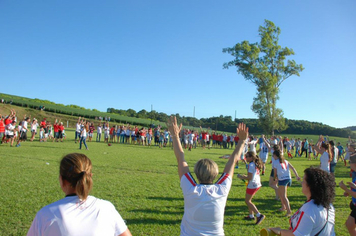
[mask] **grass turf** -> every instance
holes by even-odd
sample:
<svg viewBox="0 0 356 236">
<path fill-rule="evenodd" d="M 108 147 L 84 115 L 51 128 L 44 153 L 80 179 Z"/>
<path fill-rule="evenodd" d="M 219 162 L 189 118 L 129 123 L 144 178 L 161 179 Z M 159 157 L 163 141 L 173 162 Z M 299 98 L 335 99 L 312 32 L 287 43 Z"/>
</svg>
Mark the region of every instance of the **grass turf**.
<svg viewBox="0 0 356 236">
<path fill-rule="evenodd" d="M 92 161 L 94 186 L 91 195 L 111 201 L 125 220 L 133 235 L 180 235 L 180 223 L 184 210 L 183 196 L 179 184 L 176 161 L 172 148 L 164 148 L 116 144 L 109 146 L 103 143 L 88 142 L 89 150 L 79 150 L 79 144 L 74 143 L 74 131 L 66 130 L 68 137 L 63 143 L 44 142 L 25 142 L 18 148 L 4 144 L 0 146 L 0 210 L 0 235 L 25 235 L 37 211 L 44 206 L 64 197 L 58 183 L 59 162 L 66 153 L 77 152 L 85 153 Z M 274 191 L 268 187 L 269 175 L 271 167 L 268 163 L 266 176 L 260 176 L 263 186 L 252 200 L 263 215 L 267 216 L 261 225 L 257 226 L 252 222 L 242 220 L 249 213 L 244 201 L 246 185 L 234 176 L 231 190 L 229 194 L 225 210 L 224 230 L 226 235 L 258 235 L 261 228 L 279 226 L 285 229 L 289 227 L 288 219 L 284 217 L 284 213 L 276 212 L 280 207 L 280 203 L 274 199 Z M 204 150 L 198 148 L 190 152 L 186 151 L 185 155 L 192 172 L 196 161 L 202 158 L 210 158 L 217 162 L 221 173 L 227 161 L 218 157 L 227 154 L 231 154 L 232 149 L 216 149 Z M 334 204 L 336 211 L 336 221 L 335 230 L 337 235 L 347 235 L 347 231 L 344 225 L 350 211 L 348 206 L 350 199 L 342 196 L 342 190 L 337 187 Z M 288 195 L 293 213 L 306 201 L 301 191 L 301 185 L 295 179 L 293 174 L 293 185 L 288 190 Z M 315 166 L 319 165 L 319 160 L 308 161 L 303 157 L 290 160 L 302 177 L 303 170 L 311 165 Z M 339 162 L 336 168 L 336 182 L 350 180 L 349 169 Z M 240 163 L 239 173 L 246 174 L 246 170 Z M 346 139 L 338 138 L 344 144 Z"/>
</svg>

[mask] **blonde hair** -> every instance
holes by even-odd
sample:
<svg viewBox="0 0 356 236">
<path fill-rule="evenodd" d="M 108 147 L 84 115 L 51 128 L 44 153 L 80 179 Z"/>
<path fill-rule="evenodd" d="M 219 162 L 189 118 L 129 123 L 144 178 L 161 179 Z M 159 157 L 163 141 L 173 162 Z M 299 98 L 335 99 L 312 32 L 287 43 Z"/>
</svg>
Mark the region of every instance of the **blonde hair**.
<svg viewBox="0 0 356 236">
<path fill-rule="evenodd" d="M 215 179 L 219 172 L 218 166 L 213 160 L 207 159 L 201 159 L 195 164 L 194 169 L 194 171 L 196 175 L 199 182 L 203 184 L 212 183 L 214 179 Z"/>
<path fill-rule="evenodd" d="M 60 163 L 60 175 L 62 179 L 68 181 L 75 190 L 78 197 L 82 200 L 86 200 L 92 188 L 93 183 L 91 170 L 92 166 L 91 161 L 86 155 L 78 153 L 71 153 L 64 156 Z"/>
</svg>

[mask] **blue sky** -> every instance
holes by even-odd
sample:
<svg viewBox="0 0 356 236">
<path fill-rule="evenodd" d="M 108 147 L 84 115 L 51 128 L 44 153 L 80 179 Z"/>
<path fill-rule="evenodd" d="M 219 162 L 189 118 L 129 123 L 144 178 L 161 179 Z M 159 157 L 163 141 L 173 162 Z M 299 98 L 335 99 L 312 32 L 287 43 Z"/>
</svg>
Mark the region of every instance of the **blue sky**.
<svg viewBox="0 0 356 236">
<path fill-rule="evenodd" d="M 48 1 L 43 0 L 23 1 L 0 0 L 0 78 L 3 83 L 0 92 L 32 98 L 45 99 L 66 105 L 71 104 L 104 111 L 110 106 L 119 109 L 150 110 L 152 105 L 154 110 L 170 114 L 178 113 L 182 116 L 193 116 L 194 106 L 196 118 L 224 115 L 239 118 L 257 118 L 250 108 L 256 92 L 254 85 L 247 81 L 232 68 L 223 70 L 223 63 L 232 60 L 232 56 L 222 53 L 222 49 L 242 41 L 259 42 L 258 28 L 267 18 L 281 28 L 280 45 L 294 49 L 295 55 L 290 57 L 306 68 L 299 77 L 292 76 L 282 84 L 277 106 L 283 110 L 286 118 L 319 122 L 336 127 L 356 126 L 355 118 L 356 114 L 353 104 L 356 81 L 356 42 L 356 4 L 355 0 L 335 1 L 292 1 L 277 0 L 273 1 L 214 1 L 210 0 L 182 1 L 153 0 L 109 1 L 70 1 L 66 0 Z"/>
</svg>

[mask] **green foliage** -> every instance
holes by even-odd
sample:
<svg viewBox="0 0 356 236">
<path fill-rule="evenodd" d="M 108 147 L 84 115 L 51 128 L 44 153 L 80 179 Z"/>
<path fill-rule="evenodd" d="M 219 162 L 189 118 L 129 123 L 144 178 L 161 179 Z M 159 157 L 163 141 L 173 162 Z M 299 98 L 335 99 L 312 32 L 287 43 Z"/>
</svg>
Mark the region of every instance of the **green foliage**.
<svg viewBox="0 0 356 236">
<path fill-rule="evenodd" d="M 283 81 L 293 75 L 298 75 L 304 69 L 302 65 L 298 65 L 294 60 L 286 60 L 286 56 L 294 55 L 294 51 L 286 47 L 282 48 L 278 43 L 280 31 L 281 32 L 280 28 L 275 26 L 273 22 L 265 20 L 265 25 L 259 27 L 259 35 L 261 39 L 259 43 L 249 43 L 247 40 L 237 44 L 233 47 L 223 49 L 223 53 L 230 53 L 235 59 L 229 62 L 223 64 L 223 68 L 236 67 L 239 74 L 243 75 L 245 79 L 256 85 L 257 91 L 253 103 L 252 110 L 259 116 L 260 124 L 267 133 L 273 133 L 275 130 L 280 131 L 286 130 L 287 126 L 284 120 L 282 110 L 277 108 L 276 105 L 278 98 L 279 88 Z"/>
</svg>

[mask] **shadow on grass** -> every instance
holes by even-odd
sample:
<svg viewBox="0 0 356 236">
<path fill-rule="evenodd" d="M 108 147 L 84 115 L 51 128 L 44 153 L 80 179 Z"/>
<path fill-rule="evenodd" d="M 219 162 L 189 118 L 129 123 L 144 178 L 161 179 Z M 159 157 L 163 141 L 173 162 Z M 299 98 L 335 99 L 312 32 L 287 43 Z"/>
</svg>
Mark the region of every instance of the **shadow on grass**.
<svg viewBox="0 0 356 236">
<path fill-rule="evenodd" d="M 181 219 L 177 220 L 161 220 L 154 218 L 146 218 L 142 219 L 132 218 L 127 218 L 125 219 L 128 225 L 141 224 L 147 224 L 166 225 L 180 225 L 181 221 Z"/>
<path fill-rule="evenodd" d="M 159 215 L 163 214 L 172 215 L 183 215 L 184 211 L 184 210 L 182 207 L 180 211 L 169 211 L 163 210 L 165 211 L 159 210 L 156 208 L 155 210 L 149 209 L 142 209 L 132 210 L 129 212 L 140 213 L 155 214 Z M 171 207 L 169 208 L 176 209 L 177 209 L 177 207 Z"/>
<path fill-rule="evenodd" d="M 182 198 L 178 198 L 166 197 L 147 197 L 147 199 L 161 200 L 170 201 L 183 201 L 184 199 L 182 195 Z"/>
</svg>

